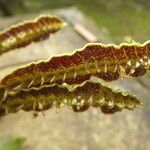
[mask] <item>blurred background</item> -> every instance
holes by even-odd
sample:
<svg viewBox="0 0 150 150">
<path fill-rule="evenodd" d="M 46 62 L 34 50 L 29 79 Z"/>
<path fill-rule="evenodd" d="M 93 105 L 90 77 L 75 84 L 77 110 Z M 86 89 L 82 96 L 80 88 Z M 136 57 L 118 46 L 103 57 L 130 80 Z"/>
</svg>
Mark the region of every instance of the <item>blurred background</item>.
<svg viewBox="0 0 150 150">
<path fill-rule="evenodd" d="M 102 0 L 53 0 L 0 0 L 0 10 L 1 8 L 0 15 L 3 17 L 18 15 L 23 14 L 29 14 L 34 12 L 38 12 L 42 10 L 52 10 L 60 8 L 73 7 L 75 7 L 79 9 L 85 14 L 91 18 L 97 25 L 99 27 L 104 27 L 109 31 L 111 38 L 112 38 L 116 41 L 120 41 L 119 38 L 123 38 L 125 35 L 129 35 L 133 37 L 135 40 L 142 41 L 149 39 L 150 30 L 149 26 L 150 20 L 149 21 L 150 16 L 150 12 L 149 14 L 150 8 L 150 4 L 149 0 L 125 0 L 127 1 L 121 0 L 106 0 L 108 1 Z"/>
<path fill-rule="evenodd" d="M 0 30 L 24 20 L 33 19 L 39 15 L 44 14 L 56 15 L 63 19 L 68 25 L 48 39 L 39 43 L 33 43 L 26 47 L 5 54 L 0 57 L 0 78 L 7 74 L 16 68 L 27 63 L 44 59 L 49 58 L 55 55 L 66 53 L 70 53 L 74 50 L 83 47 L 86 43 L 91 42 L 112 43 L 119 44 L 123 42 L 134 42 L 134 41 L 142 43 L 150 39 L 150 0 L 94 0 L 0 0 Z M 127 150 L 149 150 L 150 148 L 150 94 L 150 75 L 148 74 L 137 79 L 123 79 L 110 83 L 115 88 L 120 88 L 138 96 L 145 105 L 143 109 L 139 109 L 132 111 L 125 110 L 113 115 L 103 115 L 99 109 L 90 108 L 87 112 L 79 113 L 75 113 L 67 108 L 61 108 L 57 114 L 55 110 L 49 110 L 45 112 L 46 116 L 39 115 L 36 119 L 32 119 L 32 112 L 25 112 L 21 111 L 16 114 L 11 114 L 3 118 L 0 118 L 0 143 L 6 142 L 5 145 L 7 145 L 6 141 L 12 139 L 8 143 L 10 150 L 12 149 L 12 144 L 23 144 L 17 138 L 26 139 L 22 149 L 19 145 L 15 150 L 21 149 L 24 150 L 71 150 Z M 0 150 L 2 149 L 0 145 Z"/>
</svg>

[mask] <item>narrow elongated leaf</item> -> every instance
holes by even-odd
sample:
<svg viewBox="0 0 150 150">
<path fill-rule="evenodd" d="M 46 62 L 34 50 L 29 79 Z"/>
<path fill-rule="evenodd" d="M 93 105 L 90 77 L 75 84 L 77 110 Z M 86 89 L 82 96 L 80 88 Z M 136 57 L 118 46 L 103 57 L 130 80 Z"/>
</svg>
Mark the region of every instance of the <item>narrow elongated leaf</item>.
<svg viewBox="0 0 150 150">
<path fill-rule="evenodd" d="M 29 44 L 34 41 L 35 42 L 42 40 L 48 37 L 50 33 L 54 33 L 64 26 L 64 22 L 57 18 L 58 17 L 48 16 L 42 16 L 32 21 L 27 21 L 23 23 L 13 26 L 5 30 L 0 33 L 0 55 L 13 49 L 23 47 Z"/>
<path fill-rule="evenodd" d="M 43 111 L 53 107 L 59 108 L 62 104 L 64 104 L 68 106 L 74 110 L 75 112 L 79 112 L 86 111 L 90 106 L 94 107 L 101 108 L 102 112 L 107 114 L 112 113 L 114 113 L 123 109 L 131 109 L 142 106 L 141 102 L 135 97 L 117 90 L 115 91 L 113 90 L 109 87 L 103 84 L 102 84 L 95 82 L 87 81 L 82 84 L 74 87 L 73 87 L 69 85 L 56 85 L 56 84 L 39 88 L 31 88 L 27 90 L 18 91 L 17 93 L 9 94 L 6 99 L 5 101 L 1 101 L 0 106 L 0 116 L 6 115 L 8 113 L 14 113 L 21 109 L 27 111 Z"/>
<path fill-rule="evenodd" d="M 19 88 L 24 88 L 26 89 L 30 87 L 38 87 L 42 85 L 48 85 L 54 83 L 60 84 L 64 83 L 71 84 L 78 84 L 90 79 L 91 76 L 95 76 L 104 80 L 109 81 L 115 80 L 120 77 L 129 76 L 137 77 L 145 74 L 147 69 L 149 71 L 150 61 L 150 41 L 143 44 L 122 44 L 119 46 L 112 45 L 94 44 L 88 44 L 83 48 L 74 52 L 73 54 L 61 56 L 54 57 L 50 60 L 37 62 L 38 63 L 33 63 L 29 65 L 18 69 L 4 78 L 1 83 L 5 88 L 7 90 L 15 90 Z"/>
</svg>

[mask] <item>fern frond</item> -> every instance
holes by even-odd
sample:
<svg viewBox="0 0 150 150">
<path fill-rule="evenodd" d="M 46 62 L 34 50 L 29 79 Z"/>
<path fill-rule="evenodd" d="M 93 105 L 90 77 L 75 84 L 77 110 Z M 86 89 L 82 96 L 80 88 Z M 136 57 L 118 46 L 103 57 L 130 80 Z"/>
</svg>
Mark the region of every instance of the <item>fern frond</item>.
<svg viewBox="0 0 150 150">
<path fill-rule="evenodd" d="M 7 90 L 13 90 L 19 87 L 21 88 L 38 87 L 42 85 L 49 85 L 53 83 L 62 84 L 62 83 L 73 84 L 79 84 L 85 81 L 90 79 L 91 76 L 95 76 L 104 80 L 107 81 L 117 80 L 120 77 L 137 77 L 145 74 L 147 69 L 149 71 L 150 61 L 150 41 L 143 44 L 122 44 L 119 46 L 112 45 L 94 44 L 89 44 L 80 50 L 76 50 L 73 54 L 53 57 L 49 60 L 30 64 L 26 66 L 20 68 L 8 75 L 2 79 L 1 83 L 5 88 Z"/>
<path fill-rule="evenodd" d="M 99 108 L 101 109 L 103 113 L 109 114 L 114 113 L 123 109 L 128 109 L 130 110 L 142 106 L 141 102 L 135 97 L 128 94 L 120 91 L 114 90 L 106 85 L 100 83 L 89 81 L 87 81 L 79 85 L 73 86 L 75 87 L 68 85 L 60 85 L 54 84 L 49 86 L 45 86 L 41 88 L 31 88 L 26 90 L 22 90 L 8 95 L 5 101 L 1 101 L 0 106 L 0 116 L 3 116 L 9 113 L 15 113 L 19 111 L 21 109 L 27 111 L 31 111 L 31 110 L 35 112 L 43 111 L 49 109 L 53 107 L 60 108 L 60 106 L 64 104 L 71 108 L 76 112 L 82 112 L 87 110 L 90 106 L 94 107 Z"/>
<path fill-rule="evenodd" d="M 64 26 L 64 22 L 57 18 L 58 17 L 49 16 L 45 15 L 38 18 L 33 21 L 27 21 L 13 26 L 5 30 L 0 33 L 0 55 L 13 49 L 23 47 L 29 44 L 34 41 L 35 42 L 46 39 L 49 35 L 50 33 L 54 33 L 56 32 Z"/>
</svg>

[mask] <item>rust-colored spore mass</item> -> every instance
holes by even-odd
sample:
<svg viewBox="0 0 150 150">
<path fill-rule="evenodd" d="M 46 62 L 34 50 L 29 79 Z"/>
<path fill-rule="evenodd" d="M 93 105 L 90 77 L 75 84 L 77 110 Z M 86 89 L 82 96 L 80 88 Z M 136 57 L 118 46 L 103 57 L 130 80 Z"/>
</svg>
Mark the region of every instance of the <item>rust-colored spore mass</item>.
<svg viewBox="0 0 150 150">
<path fill-rule="evenodd" d="M 16 25 L 9 28 L 0 33 L 0 55 L 6 52 L 14 49 L 17 48 L 23 47 L 29 44 L 34 41 L 35 42 L 37 42 L 45 39 L 48 38 L 50 33 L 54 33 L 56 32 L 63 27 L 64 24 L 63 21 L 62 21 L 56 17 L 50 16 L 42 16 L 32 21 L 28 21 L 21 24 Z"/>
<path fill-rule="evenodd" d="M 100 43 L 86 45 L 83 49 L 77 50 L 72 54 L 68 55 L 54 57 L 49 60 L 45 61 L 41 61 L 18 69 L 1 80 L 1 84 L 5 86 L 5 88 L 9 90 L 13 90 L 17 85 L 22 85 L 23 88 L 34 87 L 38 87 L 42 82 L 42 85 L 48 85 L 54 83 L 63 84 L 61 83 L 74 84 L 78 84 L 90 79 L 91 76 L 95 76 L 104 80 L 107 81 L 117 80 L 120 77 L 130 76 L 131 77 L 138 77 L 145 74 L 147 69 L 149 71 L 150 61 L 150 45 L 148 40 L 145 44 L 122 44 L 119 46 L 98 44 Z"/>
</svg>

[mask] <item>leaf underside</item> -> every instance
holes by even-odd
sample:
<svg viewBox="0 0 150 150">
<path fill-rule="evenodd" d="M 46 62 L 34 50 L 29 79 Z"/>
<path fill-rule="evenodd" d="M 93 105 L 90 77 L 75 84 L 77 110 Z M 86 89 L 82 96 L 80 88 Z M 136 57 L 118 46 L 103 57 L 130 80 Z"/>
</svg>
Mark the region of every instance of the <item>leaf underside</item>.
<svg viewBox="0 0 150 150">
<path fill-rule="evenodd" d="M 144 75 L 149 68 L 150 64 L 150 41 L 143 44 L 121 44 L 120 46 L 97 44 L 88 44 L 82 49 L 75 51 L 73 54 L 53 57 L 49 60 L 39 62 L 30 64 L 26 66 L 20 68 L 16 70 L 2 79 L 1 83 L 5 88 L 6 90 L 10 91 L 19 88 L 17 87 L 26 89 L 32 87 L 38 87 L 44 85 L 49 85 L 54 83 L 61 84 L 66 83 L 70 85 L 73 84 L 78 84 L 82 83 L 87 80 L 88 80 L 93 76 L 100 78 L 106 81 L 111 81 L 116 80 L 120 77 L 138 77 Z"/>
<path fill-rule="evenodd" d="M 64 22 L 57 18 L 58 17 L 48 16 L 42 16 L 32 21 L 27 21 L 23 23 L 13 26 L 5 30 L 0 33 L 0 55 L 13 49 L 22 47 L 26 46 L 32 42 L 37 42 L 44 39 L 48 38 L 50 33 L 54 33 L 56 32 L 64 26 Z"/>
<path fill-rule="evenodd" d="M 93 107 L 100 108 L 104 114 L 110 114 L 114 113 L 123 109 L 128 109 L 130 110 L 137 107 L 141 107 L 142 105 L 140 101 L 135 97 L 117 90 L 115 91 L 111 88 L 103 84 L 95 82 L 89 81 L 87 81 L 75 87 L 68 85 L 62 85 L 54 84 L 49 86 L 45 86 L 41 88 L 31 88 L 27 90 L 22 90 L 15 93 L 9 94 L 6 99 L 6 100 L 0 103 L 0 116 L 3 116 L 9 113 L 15 113 L 17 112 L 21 109 L 27 111 L 31 111 L 35 112 L 42 111 L 49 109 L 53 107 L 58 108 L 64 104 L 65 105 L 69 106 L 69 108 L 71 108 L 76 112 L 81 112 L 86 111 L 89 107 Z"/>
</svg>

